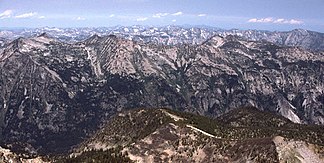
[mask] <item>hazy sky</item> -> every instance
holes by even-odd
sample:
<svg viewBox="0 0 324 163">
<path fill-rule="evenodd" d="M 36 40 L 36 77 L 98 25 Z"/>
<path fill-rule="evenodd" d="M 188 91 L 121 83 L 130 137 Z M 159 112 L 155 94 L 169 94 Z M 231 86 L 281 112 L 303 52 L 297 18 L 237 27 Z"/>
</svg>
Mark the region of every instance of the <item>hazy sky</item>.
<svg viewBox="0 0 324 163">
<path fill-rule="evenodd" d="M 233 28 L 244 29 L 288 30 L 297 28 L 301 28 L 324 32 L 324 0 L 0 0 L 0 27 L 42 27 L 46 26 L 53 27 L 96 27 L 122 25 L 201 25 L 205 25 L 229 29 Z"/>
</svg>

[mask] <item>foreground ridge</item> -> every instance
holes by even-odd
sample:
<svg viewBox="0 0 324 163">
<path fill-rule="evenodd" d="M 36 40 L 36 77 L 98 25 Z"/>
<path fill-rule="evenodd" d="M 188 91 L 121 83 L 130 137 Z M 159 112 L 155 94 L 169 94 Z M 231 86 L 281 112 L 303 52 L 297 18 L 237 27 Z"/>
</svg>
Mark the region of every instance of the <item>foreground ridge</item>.
<svg viewBox="0 0 324 163">
<path fill-rule="evenodd" d="M 39 162 L 86 162 L 90 160 L 100 162 L 133 162 L 177 162 L 181 161 L 190 162 L 286 162 L 288 161 L 323 162 L 324 157 L 323 128 L 320 126 L 311 126 L 295 124 L 283 117 L 270 113 L 264 113 L 251 108 L 242 108 L 228 113 L 225 118 L 214 119 L 189 113 L 180 112 L 167 109 L 137 109 L 129 111 L 123 111 L 116 115 L 98 130 L 95 134 L 73 149 L 72 154 L 53 157 L 24 158 L 23 162 L 29 160 L 36 160 Z M 269 123 L 261 126 L 233 126 L 233 124 L 242 124 L 242 121 L 250 121 L 244 118 L 235 120 L 232 118 L 237 116 L 236 112 L 243 112 L 252 116 L 264 114 L 266 116 L 272 116 L 272 122 L 285 121 L 284 127 Z M 23 156 L 14 154 L 8 150 L 0 150 L 3 154 L 0 158 L 9 161 L 19 160 Z M 259 118 L 259 122 L 264 121 Z M 229 125 L 228 120 L 232 121 Z M 10 157 L 7 153 L 11 153 Z"/>
<path fill-rule="evenodd" d="M 205 162 L 230 162 L 241 161 L 245 162 L 249 161 L 256 162 L 283 162 L 290 161 L 323 162 L 323 142 L 320 143 L 310 144 L 314 140 L 323 138 L 322 128 L 319 126 L 313 128 L 309 128 L 305 125 L 300 125 L 287 121 L 293 127 L 301 126 L 305 132 L 291 137 L 294 133 L 289 127 L 285 128 L 279 127 L 275 128 L 271 125 L 262 127 L 263 131 L 258 132 L 261 135 L 245 135 L 247 132 L 252 133 L 262 128 L 252 127 L 234 127 L 218 119 L 211 119 L 193 114 L 177 112 L 166 109 L 140 109 L 119 114 L 101 130 L 80 146 L 76 150 L 78 154 L 73 156 L 71 160 L 78 160 L 83 150 L 102 150 L 114 148 L 112 145 L 115 140 L 121 140 L 116 144 L 121 145 L 116 148 L 121 148 L 120 153 L 122 153 L 131 160 L 139 162 L 172 162 L 176 161 Z M 136 125 L 142 122 L 153 122 L 153 125 L 145 123 L 144 127 Z M 286 120 L 282 116 L 272 115 L 277 119 Z M 145 134 L 142 136 L 132 135 L 133 131 L 139 131 L 138 135 Z M 286 131 L 277 136 L 278 130 Z M 315 133 L 322 138 L 310 136 Z M 236 115 L 232 113 L 228 113 L 227 117 Z M 118 128 L 123 129 L 116 132 L 113 128 Z M 252 110 L 251 115 L 256 114 Z M 152 126 L 153 130 L 149 130 Z M 101 144 L 99 146 L 93 144 Z"/>
</svg>

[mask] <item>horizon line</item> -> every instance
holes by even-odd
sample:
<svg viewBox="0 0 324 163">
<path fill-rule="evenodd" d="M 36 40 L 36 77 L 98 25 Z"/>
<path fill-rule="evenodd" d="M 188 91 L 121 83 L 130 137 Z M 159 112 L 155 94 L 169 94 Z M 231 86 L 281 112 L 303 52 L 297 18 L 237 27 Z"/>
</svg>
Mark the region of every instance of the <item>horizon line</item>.
<svg viewBox="0 0 324 163">
<path fill-rule="evenodd" d="M 30 27 L 0 27 L 0 30 L 14 30 L 33 29 L 53 28 L 64 29 L 73 29 L 92 28 L 108 28 L 127 27 L 136 27 L 134 26 L 143 27 L 173 27 L 192 28 L 213 28 L 219 30 L 238 30 L 245 31 L 252 30 L 259 31 L 278 32 L 288 32 L 296 30 L 304 30 L 313 32 L 322 33 L 324 34 L 324 32 L 302 28 L 296 28 L 288 30 L 275 30 L 265 29 L 249 28 L 243 29 L 245 28 L 224 28 L 208 25 L 188 25 L 190 24 L 178 25 L 171 24 L 167 25 L 123 25 L 103 26 L 88 26 L 72 27 L 74 26 L 68 27 L 62 27 L 50 26 Z"/>
</svg>

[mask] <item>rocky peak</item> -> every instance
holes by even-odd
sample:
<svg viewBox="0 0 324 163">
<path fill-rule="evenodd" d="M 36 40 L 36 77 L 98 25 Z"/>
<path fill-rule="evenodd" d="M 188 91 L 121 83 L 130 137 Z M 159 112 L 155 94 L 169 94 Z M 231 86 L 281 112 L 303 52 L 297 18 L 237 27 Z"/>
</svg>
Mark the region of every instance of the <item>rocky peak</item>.
<svg viewBox="0 0 324 163">
<path fill-rule="evenodd" d="M 217 48 L 224 44 L 225 40 L 225 38 L 219 35 L 216 35 L 208 39 L 204 42 L 203 41 L 202 45 L 205 44 L 211 45 L 211 44 Z"/>
<path fill-rule="evenodd" d="M 50 38 L 50 36 L 45 32 L 41 33 L 41 34 L 36 37 L 39 37 Z"/>
<path fill-rule="evenodd" d="M 101 38 L 102 37 L 98 36 L 98 34 L 95 34 L 93 35 L 84 41 L 87 42 L 85 43 L 91 44 L 100 40 Z"/>
<path fill-rule="evenodd" d="M 291 31 L 293 32 L 292 33 L 300 34 L 301 35 L 305 36 L 309 34 L 309 31 L 304 29 L 295 29 Z"/>
</svg>

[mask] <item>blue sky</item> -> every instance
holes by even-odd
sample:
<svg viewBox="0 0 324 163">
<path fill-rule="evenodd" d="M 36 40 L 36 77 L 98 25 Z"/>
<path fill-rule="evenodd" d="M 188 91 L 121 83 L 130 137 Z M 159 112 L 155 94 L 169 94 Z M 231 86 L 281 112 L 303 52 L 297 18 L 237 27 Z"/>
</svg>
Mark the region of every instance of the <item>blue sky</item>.
<svg viewBox="0 0 324 163">
<path fill-rule="evenodd" d="M 235 28 L 242 29 L 286 30 L 300 28 L 324 32 L 324 0 L 0 0 L 0 27 L 42 27 L 46 26 L 53 27 L 106 27 L 118 25 L 157 25 L 161 26 L 166 25 L 205 25 L 229 29 Z"/>
</svg>

